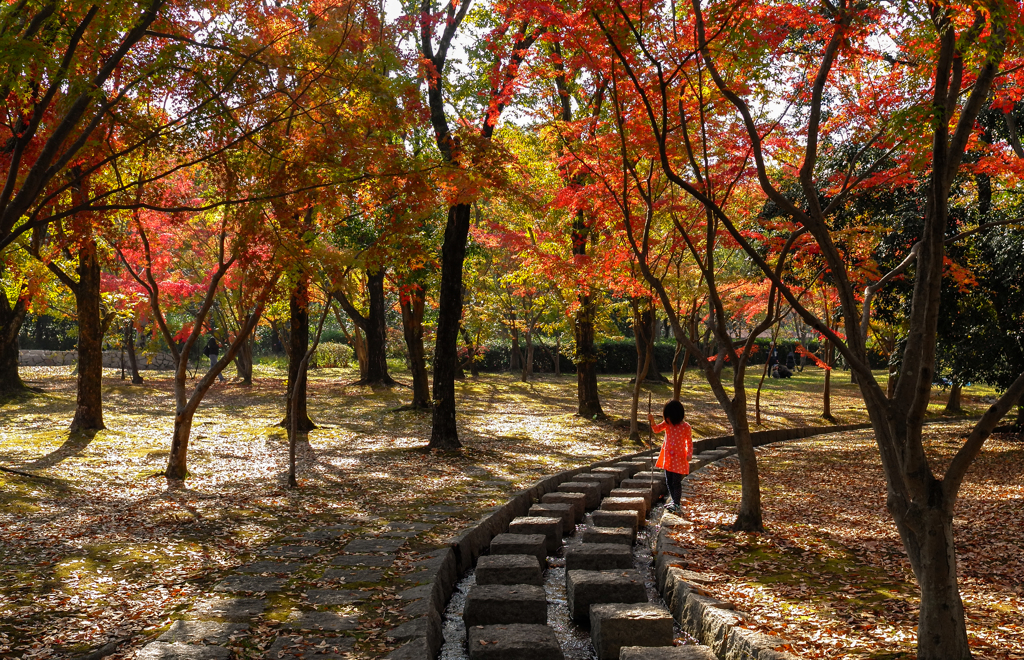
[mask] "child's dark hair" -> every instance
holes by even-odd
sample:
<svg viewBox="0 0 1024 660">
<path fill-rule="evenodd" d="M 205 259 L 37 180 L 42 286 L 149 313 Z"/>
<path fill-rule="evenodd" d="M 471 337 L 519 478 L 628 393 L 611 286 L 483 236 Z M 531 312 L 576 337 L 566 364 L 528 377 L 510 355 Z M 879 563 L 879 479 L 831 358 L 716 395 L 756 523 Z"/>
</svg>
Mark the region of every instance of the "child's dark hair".
<svg viewBox="0 0 1024 660">
<path fill-rule="evenodd" d="M 685 417 L 685 409 L 682 403 L 677 400 L 673 400 L 666 403 L 663 410 L 663 417 L 668 421 L 674 425 L 677 425 L 683 421 Z"/>
</svg>

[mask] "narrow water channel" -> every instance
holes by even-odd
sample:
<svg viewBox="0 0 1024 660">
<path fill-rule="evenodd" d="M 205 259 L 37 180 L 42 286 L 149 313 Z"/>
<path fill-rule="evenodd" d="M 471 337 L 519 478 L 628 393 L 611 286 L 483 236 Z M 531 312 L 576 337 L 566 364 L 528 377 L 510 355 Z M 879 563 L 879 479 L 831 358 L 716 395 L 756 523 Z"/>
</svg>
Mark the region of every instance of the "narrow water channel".
<svg viewBox="0 0 1024 660">
<path fill-rule="evenodd" d="M 547 623 L 555 631 L 566 660 L 596 660 L 597 656 L 589 635 L 589 629 L 577 625 L 570 620 L 566 594 L 564 550 L 582 543 L 582 532 L 589 520 L 589 514 L 584 523 L 577 526 L 573 534 L 565 537 L 562 554 L 548 558 L 548 567 L 544 574 L 548 610 Z M 444 642 L 440 655 L 441 660 L 469 660 L 466 645 L 467 634 L 462 618 L 467 593 L 475 583 L 475 573 L 471 570 L 456 586 L 445 613 L 443 626 Z M 659 530 L 664 504 L 659 504 L 653 507 L 645 527 L 639 531 L 633 548 L 634 566 L 643 578 L 650 602 L 665 605 L 657 588 L 653 565 L 651 545 Z M 675 638 L 686 637 L 676 624 Z"/>
</svg>

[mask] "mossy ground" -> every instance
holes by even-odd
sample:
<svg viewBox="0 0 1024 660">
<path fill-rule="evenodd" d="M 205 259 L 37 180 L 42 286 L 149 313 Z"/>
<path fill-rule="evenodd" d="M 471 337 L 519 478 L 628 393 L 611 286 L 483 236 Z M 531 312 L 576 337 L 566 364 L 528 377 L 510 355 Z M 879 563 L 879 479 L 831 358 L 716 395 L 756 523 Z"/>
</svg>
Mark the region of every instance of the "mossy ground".
<svg viewBox="0 0 1024 660">
<path fill-rule="evenodd" d="M 284 364 L 278 361 L 257 366 L 253 385 L 216 384 L 196 414 L 189 454 L 190 478 L 174 489 L 159 475 L 166 465 L 174 405 L 170 374 L 145 372 L 146 385 L 129 386 L 114 369 L 104 372 L 105 431 L 71 435 L 66 430 L 74 411 L 75 383 L 70 368 L 23 368 L 22 378 L 41 391 L 7 400 L 0 409 L 0 465 L 40 476 L 33 479 L 0 471 L 0 548 L 5 560 L 0 570 L 0 654 L 4 657 L 66 657 L 125 635 L 156 632 L 233 567 L 258 557 L 261 548 L 285 536 L 345 519 L 356 524 L 349 537 L 378 533 L 387 523 L 422 516 L 430 505 L 445 504 L 460 508 L 413 542 L 410 553 L 436 547 L 525 484 L 557 471 L 637 449 L 627 441 L 628 426 L 576 417 L 575 375 L 543 375 L 526 384 L 507 374 L 489 374 L 457 383 L 460 436 L 465 448 L 456 452 L 424 452 L 430 424 L 429 412 L 395 411 L 409 400 L 407 388 L 376 389 L 350 385 L 357 377 L 353 370 L 325 369 L 311 373 L 309 414 L 318 425 L 300 454 L 298 491 L 283 488 L 288 461 L 286 435 L 277 424 L 283 416 Z M 766 380 L 762 399 L 763 429 L 820 424 L 822 371 L 811 368 L 787 381 Z M 374 657 L 386 650 L 380 631 L 400 621 L 397 608 L 379 609 L 396 599 L 394 583 L 386 582 L 361 609 L 367 614 L 358 649 Z M 696 436 L 725 435 L 729 426 L 707 387 L 690 374 L 682 392 Z M 846 373 L 833 377 L 833 412 L 840 423 L 865 421 L 859 395 Z M 627 418 L 632 388 L 627 376 L 601 377 L 602 404 L 612 418 Z M 295 604 L 288 595 L 274 596 L 270 618 L 286 616 Z M 653 385 L 654 414 L 671 394 L 668 385 Z M 967 391 L 966 405 L 980 407 L 988 393 Z M 753 418 L 753 393 L 759 374 L 748 378 Z M 401 560 L 389 578 L 403 572 Z"/>
</svg>

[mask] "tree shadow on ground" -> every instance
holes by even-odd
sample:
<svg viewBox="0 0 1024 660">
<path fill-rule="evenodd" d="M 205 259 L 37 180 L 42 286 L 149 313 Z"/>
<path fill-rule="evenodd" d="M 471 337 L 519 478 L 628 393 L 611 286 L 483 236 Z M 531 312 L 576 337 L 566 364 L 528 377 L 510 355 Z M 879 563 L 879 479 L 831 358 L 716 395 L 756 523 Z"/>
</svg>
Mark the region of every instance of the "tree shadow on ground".
<svg viewBox="0 0 1024 660">
<path fill-rule="evenodd" d="M 38 470 L 52 468 L 67 459 L 82 454 L 95 437 L 97 430 L 75 431 L 70 433 L 59 448 L 41 457 L 23 465 L 22 468 Z"/>
</svg>

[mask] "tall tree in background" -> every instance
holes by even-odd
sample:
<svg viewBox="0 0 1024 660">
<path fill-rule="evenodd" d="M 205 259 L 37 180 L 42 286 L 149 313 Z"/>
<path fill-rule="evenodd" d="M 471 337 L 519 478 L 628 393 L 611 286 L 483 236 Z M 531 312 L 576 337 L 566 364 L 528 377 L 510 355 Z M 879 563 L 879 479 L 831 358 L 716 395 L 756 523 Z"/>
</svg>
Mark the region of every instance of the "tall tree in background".
<svg viewBox="0 0 1024 660">
<path fill-rule="evenodd" d="M 492 68 L 489 90 L 485 98 L 487 105 L 476 133 L 457 134 L 451 130 L 447 116 L 445 93 L 447 85 L 446 65 L 452 43 L 472 4 L 471 0 L 450 0 L 439 12 L 432 0 L 424 0 L 420 7 L 419 26 L 419 45 L 431 124 L 441 158 L 455 179 L 449 186 L 454 190 L 450 197 L 441 252 L 441 279 L 438 294 L 438 318 L 433 368 L 433 415 L 429 448 L 454 449 L 461 447 L 456 424 L 455 381 L 459 366 L 458 341 L 462 310 L 462 271 L 471 219 L 471 202 L 476 193 L 464 172 L 484 157 L 502 112 L 513 96 L 520 69 L 531 46 L 545 29 L 514 8 L 508 10 L 510 16 L 498 16 L 499 25 L 490 36 L 495 47 L 507 47 L 510 53 L 507 63 L 498 57 Z M 436 35 L 438 26 L 442 26 L 441 35 Z"/>
</svg>

